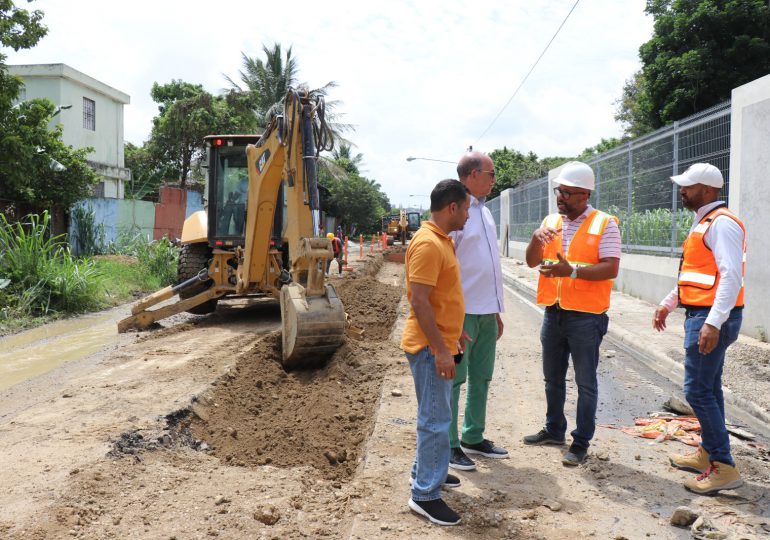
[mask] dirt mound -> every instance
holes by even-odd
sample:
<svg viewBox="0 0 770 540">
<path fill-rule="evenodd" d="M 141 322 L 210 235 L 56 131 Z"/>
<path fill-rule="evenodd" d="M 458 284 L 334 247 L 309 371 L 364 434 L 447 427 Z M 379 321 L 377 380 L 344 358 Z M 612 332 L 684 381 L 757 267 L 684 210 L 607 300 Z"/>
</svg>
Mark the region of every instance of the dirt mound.
<svg viewBox="0 0 770 540">
<path fill-rule="evenodd" d="M 370 432 L 386 366 L 381 361 L 383 347 L 393 347 L 386 341 L 397 315 L 396 308 L 401 295 L 401 288 L 381 283 L 370 277 L 356 277 L 338 281 L 335 286 L 354 325 L 365 330 L 361 341 L 348 340 L 321 369 L 286 373 L 281 366 L 281 338 L 278 332 L 271 334 L 239 358 L 236 366 L 190 408 L 196 413 L 179 426 L 189 430 L 194 439 L 205 441 L 214 455 L 230 465 L 251 467 L 269 464 L 280 467 L 311 465 L 326 479 L 346 479 L 353 475 L 362 452 L 362 445 Z"/>
</svg>

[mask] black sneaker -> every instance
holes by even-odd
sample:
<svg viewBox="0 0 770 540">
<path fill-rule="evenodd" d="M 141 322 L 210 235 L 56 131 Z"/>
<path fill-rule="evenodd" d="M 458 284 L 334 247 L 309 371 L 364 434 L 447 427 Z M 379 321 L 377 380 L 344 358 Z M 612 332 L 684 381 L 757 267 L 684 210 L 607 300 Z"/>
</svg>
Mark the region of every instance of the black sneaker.
<svg viewBox="0 0 770 540">
<path fill-rule="evenodd" d="M 452 448 L 451 451 L 449 463 L 449 467 L 459 470 L 469 471 L 477 469 L 475 463 L 469 458 L 465 454 L 461 448 Z"/>
<path fill-rule="evenodd" d="M 539 445 L 548 444 L 561 445 L 565 444 L 565 439 L 558 439 L 550 435 L 545 429 L 541 429 L 537 434 L 525 436 L 523 439 L 523 443 L 530 445 Z"/>
<path fill-rule="evenodd" d="M 444 482 L 442 485 L 443 488 L 453 489 L 461 486 L 461 480 L 457 477 L 451 474 L 447 474 Z M 410 478 L 409 482 L 411 487 L 412 483 L 413 485 L 414 478 Z"/>
<path fill-rule="evenodd" d="M 416 513 L 425 517 L 431 522 L 439 525 L 448 526 L 453 526 L 459 524 L 461 520 L 460 516 L 449 507 L 442 499 L 438 499 L 429 501 L 415 501 L 410 498 L 408 503 L 409 508 Z"/>
<path fill-rule="evenodd" d="M 469 454 L 477 454 L 489 458 L 501 459 L 509 457 L 508 451 L 503 448 L 495 446 L 492 441 L 485 439 L 481 443 L 475 444 L 460 443 L 462 450 Z"/>
<path fill-rule="evenodd" d="M 587 449 L 578 446 L 573 443 L 570 447 L 568 451 L 563 458 L 562 463 L 568 466 L 576 466 L 581 464 L 585 461 L 587 454 Z"/>
</svg>

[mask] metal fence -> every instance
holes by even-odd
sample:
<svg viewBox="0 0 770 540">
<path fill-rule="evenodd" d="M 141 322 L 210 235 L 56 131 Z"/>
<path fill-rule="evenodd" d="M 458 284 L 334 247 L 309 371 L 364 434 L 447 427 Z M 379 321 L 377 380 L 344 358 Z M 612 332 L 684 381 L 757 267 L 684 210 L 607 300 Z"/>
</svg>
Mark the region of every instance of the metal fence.
<svg viewBox="0 0 770 540">
<path fill-rule="evenodd" d="M 693 218 L 693 213 L 682 208 L 678 189 L 670 180 L 670 175 L 679 174 L 695 162 L 708 162 L 719 168 L 726 180 L 721 199 L 727 201 L 729 186 L 730 124 L 730 102 L 728 101 L 620 146 L 589 161 L 596 174 L 596 186 L 590 201 L 593 206 L 618 216 L 620 221 L 624 252 L 678 255 Z M 528 241 L 533 230 L 538 227 L 548 211 L 548 181 L 546 177 L 524 183 L 514 188 L 511 194 L 509 240 Z"/>
<path fill-rule="evenodd" d="M 501 199 L 499 197 L 485 203 L 485 205 L 490 211 L 492 215 L 496 225 L 497 229 L 497 235 L 499 239 L 500 233 L 500 217 L 501 205 L 500 203 Z"/>
</svg>

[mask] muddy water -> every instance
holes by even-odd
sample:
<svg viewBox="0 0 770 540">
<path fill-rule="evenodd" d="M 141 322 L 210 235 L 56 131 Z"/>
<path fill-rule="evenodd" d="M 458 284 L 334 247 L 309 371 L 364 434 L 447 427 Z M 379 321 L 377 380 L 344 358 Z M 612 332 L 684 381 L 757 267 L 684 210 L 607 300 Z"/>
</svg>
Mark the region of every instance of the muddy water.
<svg viewBox="0 0 770 540">
<path fill-rule="evenodd" d="M 60 321 L 0 339 L 0 391 L 30 378 L 40 375 L 71 361 L 85 357 L 117 341 L 118 337 L 116 324 L 119 314 L 113 311 Z"/>
</svg>

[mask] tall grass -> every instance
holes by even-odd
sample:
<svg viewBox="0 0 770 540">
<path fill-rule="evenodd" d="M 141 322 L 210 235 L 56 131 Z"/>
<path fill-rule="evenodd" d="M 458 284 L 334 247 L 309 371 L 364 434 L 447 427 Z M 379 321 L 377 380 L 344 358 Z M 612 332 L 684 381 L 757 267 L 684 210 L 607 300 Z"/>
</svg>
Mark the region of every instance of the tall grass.
<svg viewBox="0 0 770 540">
<path fill-rule="evenodd" d="M 42 216 L 34 215 L 27 216 L 24 222 L 9 223 L 4 215 L 0 215 L 0 278 L 10 279 L 10 284 L 3 290 L 6 302 L 5 318 L 19 315 L 36 316 L 52 313 L 68 313 L 85 311 L 99 307 L 101 303 L 100 276 L 90 259 L 78 260 L 72 257 L 64 235 L 52 236 L 50 228 L 50 215 L 45 211 Z"/>
<path fill-rule="evenodd" d="M 105 238 L 106 234 L 104 225 L 100 223 L 96 224 L 96 213 L 91 205 L 86 206 L 80 205 L 74 208 L 72 212 L 73 232 L 71 242 L 76 253 L 82 255 L 95 255 L 103 253 L 105 246 Z"/>
<path fill-rule="evenodd" d="M 632 212 L 629 216 L 627 212 L 616 207 L 610 207 L 608 212 L 617 216 L 620 221 L 623 243 L 631 246 L 672 247 L 672 226 L 676 224 L 676 233 L 673 247 L 679 247 L 688 234 L 694 216 L 691 211 L 680 209 L 675 212 L 662 208 L 646 210 L 642 212 Z"/>
</svg>

